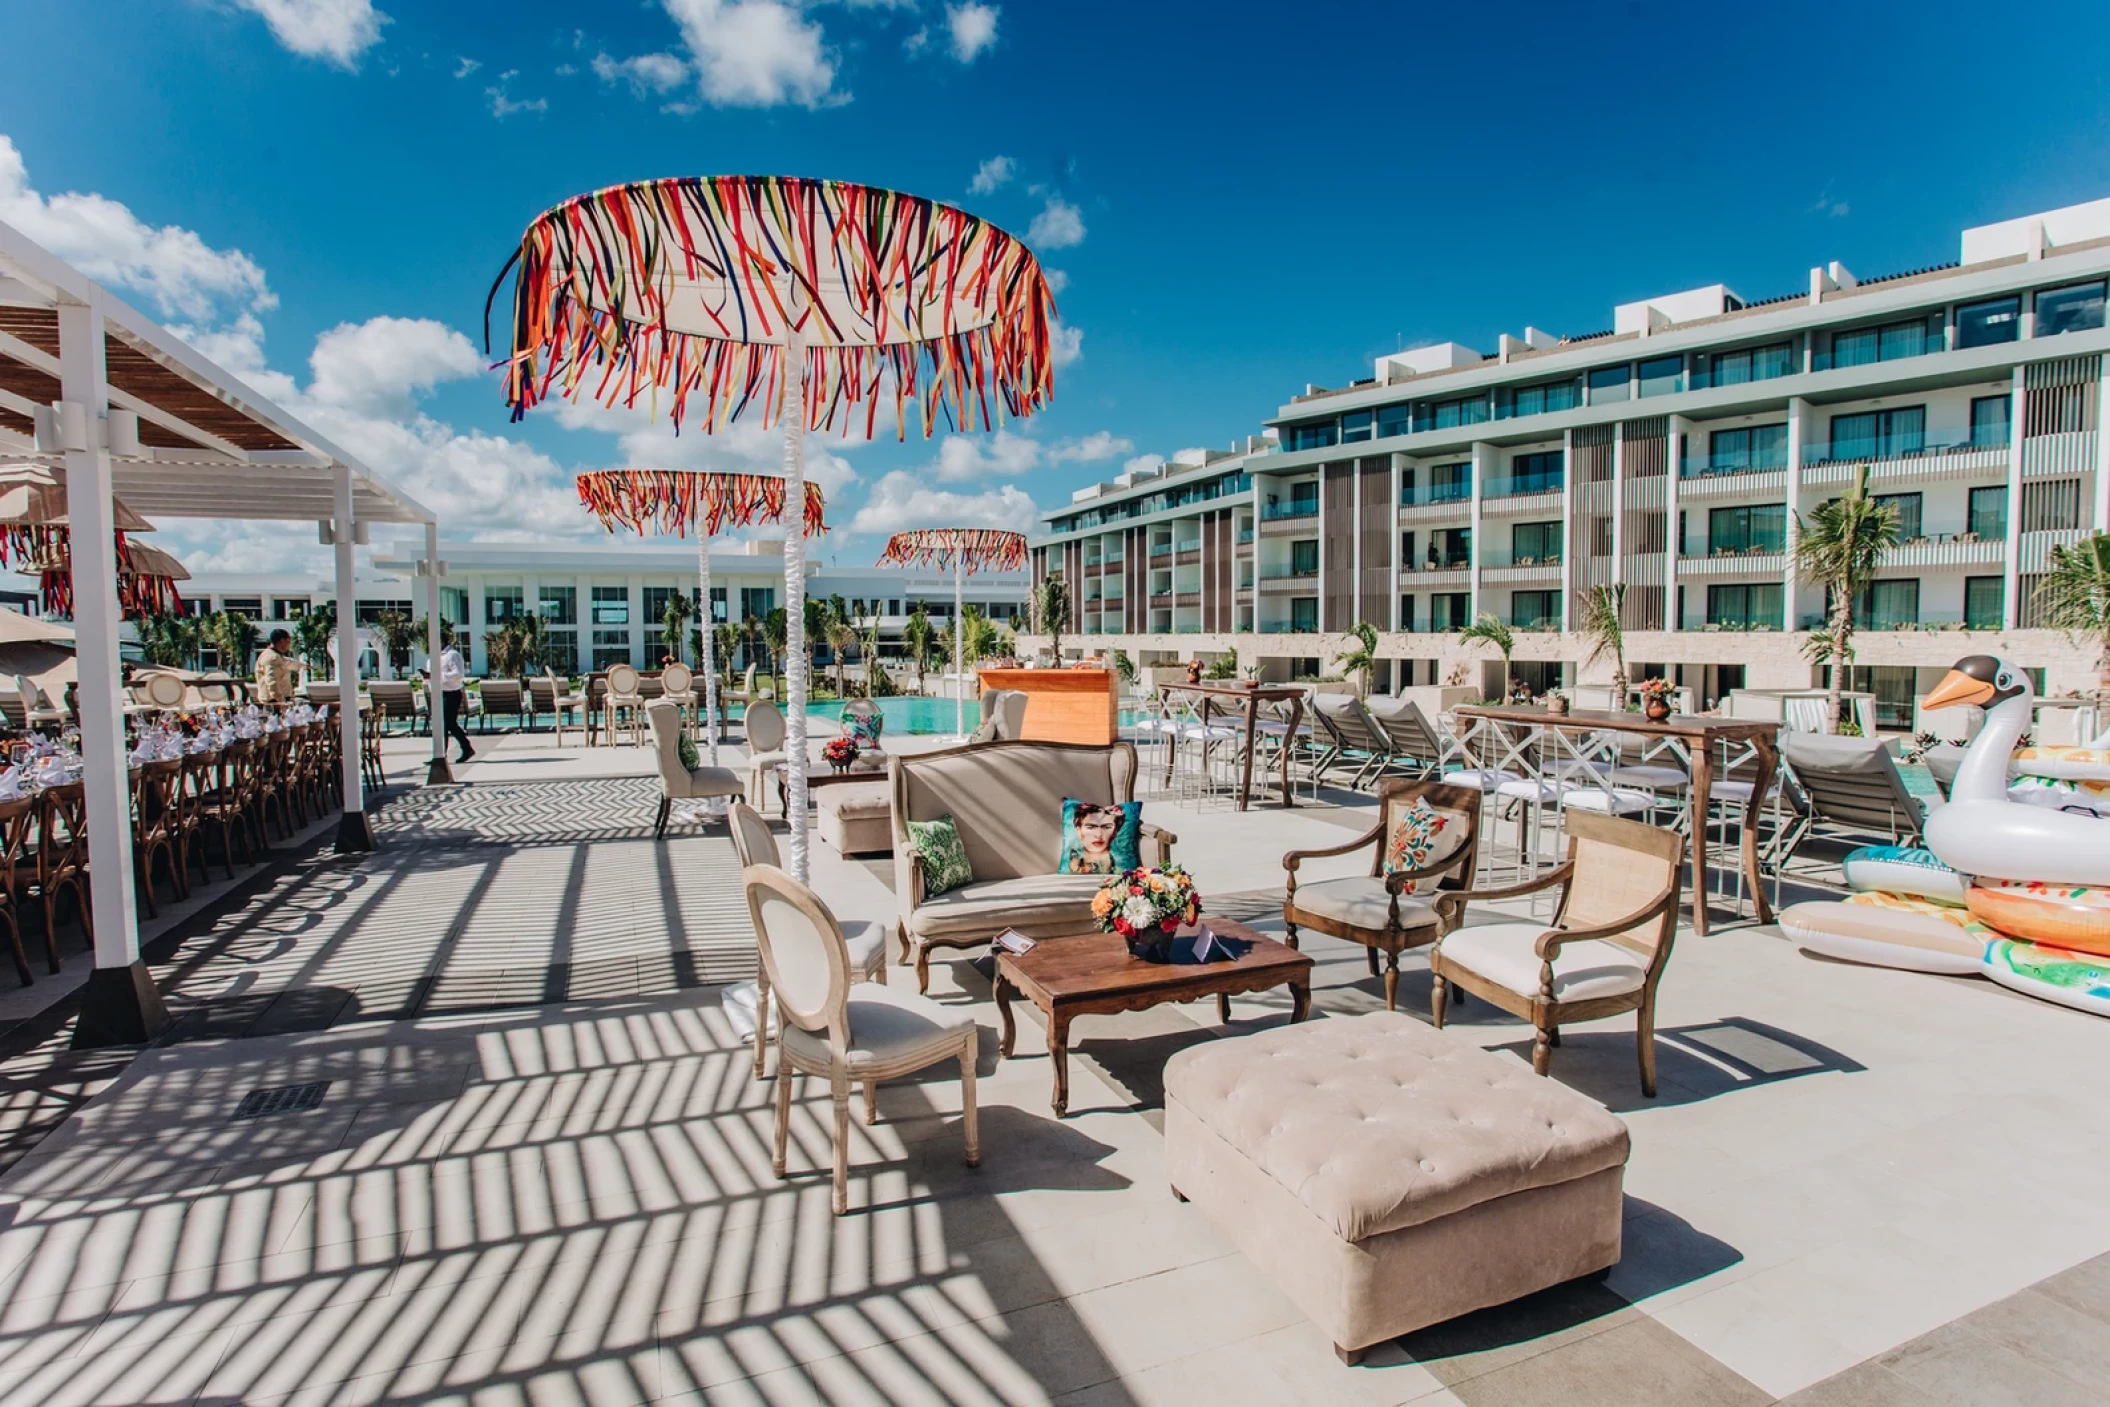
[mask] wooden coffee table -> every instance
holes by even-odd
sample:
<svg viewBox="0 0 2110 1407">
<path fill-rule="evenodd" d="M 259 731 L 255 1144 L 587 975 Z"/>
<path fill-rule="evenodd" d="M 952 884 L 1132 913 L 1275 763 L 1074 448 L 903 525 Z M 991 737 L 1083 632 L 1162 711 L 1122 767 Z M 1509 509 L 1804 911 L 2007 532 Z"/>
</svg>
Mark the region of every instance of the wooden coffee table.
<svg viewBox="0 0 2110 1407">
<path fill-rule="evenodd" d="M 1221 1021 L 1229 1020 L 1229 996 L 1289 985 L 1293 997 L 1292 1021 L 1303 1021 L 1308 1014 L 1312 957 L 1235 921 L 1205 916 L 1203 920 L 1215 933 L 1251 944 L 1249 951 L 1235 962 L 1181 965 L 1151 963 L 1129 956 L 1124 939 L 1112 933 L 1092 933 L 1041 940 L 1023 956 L 998 949 L 994 991 L 1001 1022 L 1001 1055 L 1011 1056 L 1016 1035 L 1009 1000 L 1015 991 L 1029 998 L 1047 1017 L 1047 1041 L 1054 1072 L 1053 1108 L 1058 1117 L 1066 1117 L 1068 1100 L 1067 1043 L 1070 1022 L 1079 1015 L 1117 1013 L 1215 995 Z"/>
</svg>

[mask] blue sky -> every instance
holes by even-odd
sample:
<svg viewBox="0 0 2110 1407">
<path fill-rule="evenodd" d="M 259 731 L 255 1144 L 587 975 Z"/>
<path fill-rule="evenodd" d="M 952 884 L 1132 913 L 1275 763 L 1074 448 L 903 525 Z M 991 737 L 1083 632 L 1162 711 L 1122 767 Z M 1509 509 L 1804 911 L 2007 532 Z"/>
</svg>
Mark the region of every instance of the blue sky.
<svg viewBox="0 0 2110 1407">
<path fill-rule="evenodd" d="M 831 446 L 816 462 L 841 531 L 823 551 L 862 563 L 890 528 L 959 520 L 1018 524 L 1131 459 L 1245 435 L 1307 381 L 1339 385 L 1396 347 L 1449 338 L 1488 348 L 1501 331 L 1607 328 L 1613 303 L 1721 280 L 1752 298 L 1802 288 L 1810 265 L 1838 258 L 1864 276 L 1954 258 L 1959 227 L 2110 194 L 2110 91 L 2099 63 L 2110 21 L 2102 4 L 2041 4 L 2016 23 L 1961 4 L 1712 6 L 1630 3 L 1470 7 L 899 0 L 621 0 L 596 6 L 517 0 L 0 0 L 0 34 L 19 58 L 0 97 L 0 214 L 171 322 L 442 511 L 449 534 L 586 533 L 568 486 L 572 471 L 621 463 L 770 464 L 776 447 L 759 429 L 709 440 L 590 410 L 537 414 L 513 427 L 480 354 L 483 296 L 527 219 L 572 193 L 626 179 L 715 172 L 789 172 L 859 180 L 959 202 L 1030 238 L 1063 284 L 1058 303 L 1074 348 L 1049 411 L 994 438 Z M 197 567 L 316 562 L 312 529 L 191 526 L 172 532 Z"/>
</svg>

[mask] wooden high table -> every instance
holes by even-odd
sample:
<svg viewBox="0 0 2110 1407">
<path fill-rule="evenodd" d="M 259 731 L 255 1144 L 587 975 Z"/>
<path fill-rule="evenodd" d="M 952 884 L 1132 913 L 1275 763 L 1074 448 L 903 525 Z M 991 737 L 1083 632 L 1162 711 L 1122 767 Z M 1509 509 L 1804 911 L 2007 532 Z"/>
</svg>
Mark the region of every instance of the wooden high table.
<svg viewBox="0 0 2110 1407">
<path fill-rule="evenodd" d="M 1706 827 L 1713 781 L 1715 744 L 1726 742 L 1752 744 L 1757 756 L 1758 769 L 1742 822 L 1742 866 L 1760 924 L 1773 921 L 1765 895 L 1758 862 L 1757 821 L 1776 770 L 1778 722 L 1676 713 L 1657 723 L 1638 713 L 1581 710 L 1558 716 L 1533 707 L 1461 705 L 1453 711 L 1460 720 L 1481 720 L 1568 733 L 1615 732 L 1661 738 L 1677 738 L 1686 744 L 1690 763 L 1692 819 L 1691 866 L 1693 872 L 1692 909 L 1694 932 L 1702 937 L 1709 932 Z"/>
<path fill-rule="evenodd" d="M 1193 695 L 1200 699 L 1200 726 L 1206 731 L 1213 709 L 1221 705 L 1231 705 L 1223 710 L 1228 715 L 1243 714 L 1244 734 L 1241 778 L 1238 796 L 1238 811 L 1249 810 L 1260 704 L 1287 701 L 1292 705 L 1280 759 L 1281 806 L 1295 807 L 1290 772 L 1291 753 L 1303 718 L 1304 689 L 1293 687 L 1206 683 L 1202 684 L 1169 684 L 1160 686 L 1161 695 Z M 1168 745 L 1165 781 L 1168 786 L 1172 777 L 1174 748 Z"/>
</svg>

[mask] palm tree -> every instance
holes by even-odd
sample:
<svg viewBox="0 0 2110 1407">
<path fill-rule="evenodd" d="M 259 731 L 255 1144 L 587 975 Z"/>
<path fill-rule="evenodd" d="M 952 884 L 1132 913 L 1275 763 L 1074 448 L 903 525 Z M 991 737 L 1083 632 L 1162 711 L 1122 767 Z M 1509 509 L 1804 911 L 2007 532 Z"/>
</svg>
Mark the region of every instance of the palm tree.
<svg viewBox="0 0 2110 1407">
<path fill-rule="evenodd" d="M 1051 652 L 1057 663 L 1061 661 L 1061 636 L 1070 624 L 1070 604 L 1066 586 L 1060 577 L 1051 576 L 1043 581 L 1035 590 L 1031 601 L 1032 615 L 1041 632 L 1049 635 Z"/>
<path fill-rule="evenodd" d="M 2098 690 L 2110 694 L 2110 533 L 2098 533 L 2070 546 L 2053 546 L 2048 573 L 2039 581 L 2031 603 L 2041 626 L 2065 631 L 2072 635 L 2092 638 L 2097 645 Z"/>
<path fill-rule="evenodd" d="M 1798 538 L 1795 555 L 1798 579 L 1827 590 L 1829 617 L 1824 631 L 1806 642 L 1805 649 L 1815 661 L 1828 666 L 1827 710 L 1834 733 L 1849 721 L 1843 715 L 1846 678 L 1852 662 L 1855 605 L 1862 591 L 1869 587 L 1886 553 L 1899 542 L 1900 522 L 1896 507 L 1879 503 L 1868 494 L 1869 468 L 1861 465 L 1849 493 L 1816 506 L 1805 521 L 1798 516 Z"/>
<path fill-rule="evenodd" d="M 749 664 L 755 663 L 762 650 L 762 622 L 756 615 L 750 613 L 744 616 L 740 624 L 741 635 L 745 645 Z"/>
<path fill-rule="evenodd" d="M 1614 711 L 1627 708 L 1627 677 L 1623 655 L 1623 631 L 1621 620 L 1625 585 L 1615 584 L 1594 586 L 1584 593 L 1579 631 L 1590 650 L 1584 666 L 1592 665 L 1608 654 L 1613 660 L 1612 695 Z"/>
<path fill-rule="evenodd" d="M 220 653 L 222 668 L 233 674 L 246 674 L 250 672 L 259 634 L 256 624 L 246 614 L 222 610 L 204 619 L 203 633 Z"/>
<path fill-rule="evenodd" d="M 848 618 L 846 610 L 838 610 L 843 600 L 838 594 L 830 597 L 825 614 L 824 633 L 833 663 L 837 698 L 847 698 L 844 679 L 845 655 L 849 649 L 862 643 L 862 638 L 854 623 Z"/>
<path fill-rule="evenodd" d="M 662 645 L 666 654 L 678 662 L 683 658 L 684 627 L 693 610 L 693 603 L 686 593 L 677 591 L 670 594 L 666 599 L 660 619 Z"/>
<path fill-rule="evenodd" d="M 921 602 L 917 602 L 904 625 L 903 642 L 915 667 L 917 691 L 922 692 L 926 666 L 932 656 L 936 639 L 936 631 Z"/>
<path fill-rule="evenodd" d="M 978 605 L 968 604 L 962 617 L 961 663 L 962 672 L 995 653 L 999 645 L 1001 634 L 999 627 L 983 613 Z"/>
<path fill-rule="evenodd" d="M 769 653 L 774 697 L 781 699 L 785 693 L 783 682 L 784 657 L 788 640 L 788 614 L 783 606 L 771 608 L 763 619 L 761 629 L 764 643 Z"/>
<path fill-rule="evenodd" d="M 1459 629 L 1458 638 L 1463 643 L 1486 643 L 1498 649 L 1502 658 L 1502 681 L 1500 697 L 1506 701 L 1510 690 L 1511 659 L 1515 642 L 1514 632 L 1510 625 L 1491 612 L 1483 612 L 1473 624 Z"/>
<path fill-rule="evenodd" d="M 1375 628 L 1369 622 L 1359 621 L 1348 632 L 1357 641 L 1357 647 L 1335 657 L 1334 663 L 1342 668 L 1344 672 L 1359 675 L 1359 694 L 1368 697 L 1377 657 L 1378 634 Z"/>
<path fill-rule="evenodd" d="M 317 672 L 328 671 L 331 665 L 329 647 L 336 628 L 336 607 L 335 602 L 326 601 L 312 604 L 306 613 L 293 624 L 298 651 Z"/>
<path fill-rule="evenodd" d="M 733 663 L 737 656 L 742 637 L 742 627 L 730 621 L 724 621 L 717 624 L 713 629 L 713 641 L 718 669 L 729 676 L 733 669 Z"/>
<path fill-rule="evenodd" d="M 413 643 L 418 638 L 412 620 L 406 613 L 388 609 L 378 613 L 375 618 L 375 627 L 382 637 L 391 672 L 408 671 Z"/>
<path fill-rule="evenodd" d="M 203 621 L 178 612 L 160 612 L 142 616 L 134 623 L 146 663 L 167 668 L 185 668 L 195 659 L 202 634 Z"/>
</svg>

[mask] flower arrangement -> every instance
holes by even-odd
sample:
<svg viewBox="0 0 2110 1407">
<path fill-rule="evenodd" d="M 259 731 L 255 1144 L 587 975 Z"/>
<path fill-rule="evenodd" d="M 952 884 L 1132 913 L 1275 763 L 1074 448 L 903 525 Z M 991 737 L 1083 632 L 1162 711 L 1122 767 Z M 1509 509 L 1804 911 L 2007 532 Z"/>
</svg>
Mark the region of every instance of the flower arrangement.
<svg viewBox="0 0 2110 1407">
<path fill-rule="evenodd" d="M 1160 945 L 1170 938 L 1173 927 L 1198 920 L 1202 900 L 1186 870 L 1178 866 L 1140 867 L 1109 877 L 1092 899 L 1092 912 L 1102 931 L 1121 934 L 1133 951 Z"/>
<path fill-rule="evenodd" d="M 1673 691 L 1673 685 L 1661 678 L 1654 678 L 1641 681 L 1635 686 L 1645 702 L 1653 700 L 1668 700 Z"/>
<path fill-rule="evenodd" d="M 841 736 L 828 740 L 822 750 L 824 759 L 833 767 L 838 770 L 846 769 L 859 755 L 860 749 L 856 740 L 848 736 Z"/>
</svg>

